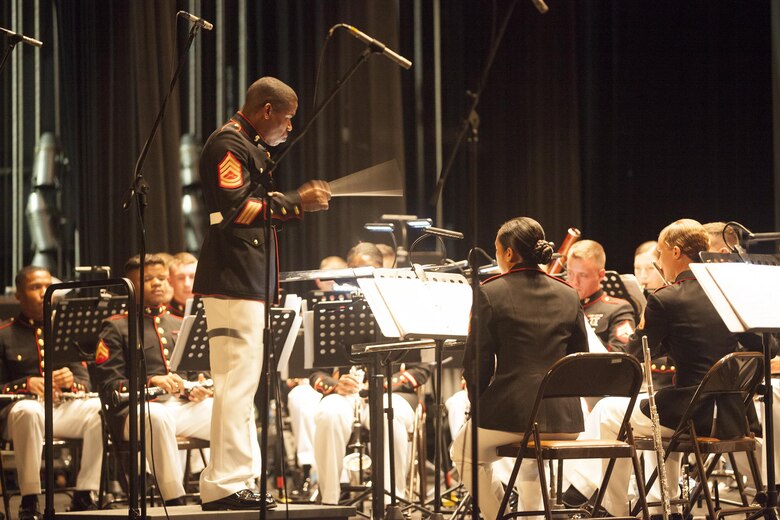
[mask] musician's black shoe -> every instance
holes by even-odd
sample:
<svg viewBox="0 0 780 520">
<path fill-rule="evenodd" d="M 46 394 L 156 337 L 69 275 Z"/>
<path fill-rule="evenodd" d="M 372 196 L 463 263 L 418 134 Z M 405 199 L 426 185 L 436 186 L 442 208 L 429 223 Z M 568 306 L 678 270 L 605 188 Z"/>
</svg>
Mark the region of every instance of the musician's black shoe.
<svg viewBox="0 0 780 520">
<path fill-rule="evenodd" d="M 99 508 L 90 491 L 85 491 L 75 491 L 72 498 L 69 511 L 83 511 L 98 510 Z"/>
<path fill-rule="evenodd" d="M 174 507 L 187 505 L 184 497 L 179 497 L 173 499 L 165 500 L 164 504 L 165 504 L 166 507 Z"/>
<path fill-rule="evenodd" d="M 671 513 L 669 516 L 669 520 L 683 520 L 683 517 L 681 513 Z M 653 514 L 649 516 L 651 520 L 663 520 L 663 515 L 661 514 Z"/>
<path fill-rule="evenodd" d="M 202 509 L 206 511 L 231 510 L 260 510 L 263 497 L 259 494 L 255 493 L 248 489 L 244 489 L 233 494 L 218 500 L 202 503 Z M 271 509 L 276 508 L 277 504 L 270 494 L 266 494 L 265 501 L 266 505 L 266 509 Z"/>
<path fill-rule="evenodd" d="M 563 494 L 561 499 L 565 507 L 574 509 L 581 508 L 587 504 L 588 498 L 581 493 L 571 484 Z"/>
<path fill-rule="evenodd" d="M 27 495 L 22 497 L 18 516 L 19 520 L 40 520 L 42 517 L 39 511 L 38 499 L 37 495 Z"/>
</svg>

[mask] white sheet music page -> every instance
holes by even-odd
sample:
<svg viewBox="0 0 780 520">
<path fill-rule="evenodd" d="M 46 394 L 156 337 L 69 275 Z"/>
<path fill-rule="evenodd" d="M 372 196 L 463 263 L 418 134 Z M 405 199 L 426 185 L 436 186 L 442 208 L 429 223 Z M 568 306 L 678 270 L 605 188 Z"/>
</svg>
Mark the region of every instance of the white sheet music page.
<svg viewBox="0 0 780 520">
<path fill-rule="evenodd" d="M 369 305 L 382 334 L 388 338 L 398 338 L 401 334 L 396 323 L 376 285 L 374 278 L 358 278 L 357 282 L 365 298 Z"/>
<path fill-rule="evenodd" d="M 172 371 L 176 371 L 183 357 L 185 348 L 194 322 L 197 316 L 193 315 L 188 315 L 183 318 L 182 324 L 173 349 L 170 362 L 171 368 Z"/>
<path fill-rule="evenodd" d="M 710 301 L 713 305 L 728 329 L 733 333 L 738 333 L 745 332 L 745 328 L 721 289 L 710 274 L 709 267 L 716 264 L 692 263 L 690 267 Z"/>
<path fill-rule="evenodd" d="M 733 308 L 746 330 L 767 332 L 780 331 L 780 267 L 776 266 L 730 263 L 707 264 L 707 269 Z"/>
<path fill-rule="evenodd" d="M 427 273 L 427 281 L 421 281 L 413 271 L 381 270 L 375 272 L 375 284 L 392 315 L 402 337 L 409 336 L 443 338 L 465 338 L 468 332 L 469 313 L 471 306 L 471 290 L 465 278 L 461 275 L 444 273 Z"/>
</svg>

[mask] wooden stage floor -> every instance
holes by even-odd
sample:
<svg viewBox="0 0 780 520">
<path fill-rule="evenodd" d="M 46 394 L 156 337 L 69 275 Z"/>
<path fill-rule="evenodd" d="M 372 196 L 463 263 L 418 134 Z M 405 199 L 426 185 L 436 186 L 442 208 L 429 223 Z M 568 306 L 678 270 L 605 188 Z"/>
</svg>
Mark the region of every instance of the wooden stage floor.
<svg viewBox="0 0 780 520">
<path fill-rule="evenodd" d="M 259 518 L 259 511 L 203 511 L 199 505 L 188 505 L 168 508 L 168 516 L 173 519 L 180 520 L 203 520 L 213 518 L 229 520 L 255 520 Z M 347 519 L 356 515 L 355 507 L 331 506 L 326 506 L 307 504 L 289 504 L 289 518 L 294 520 L 303 519 Z M 56 518 L 75 520 L 88 520 L 92 519 L 107 520 L 118 520 L 128 518 L 127 509 L 116 509 L 84 512 L 56 512 Z M 279 504 L 276 509 L 268 511 L 266 516 L 267 520 L 281 520 L 287 518 L 284 504 Z M 147 519 L 152 520 L 166 520 L 166 515 L 162 507 L 149 507 L 147 511 Z"/>
</svg>

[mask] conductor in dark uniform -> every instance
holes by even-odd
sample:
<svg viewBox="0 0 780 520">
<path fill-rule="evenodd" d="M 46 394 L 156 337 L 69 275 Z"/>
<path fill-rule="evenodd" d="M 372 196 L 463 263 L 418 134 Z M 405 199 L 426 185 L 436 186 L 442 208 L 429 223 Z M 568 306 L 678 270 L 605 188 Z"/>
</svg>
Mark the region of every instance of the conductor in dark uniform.
<svg viewBox="0 0 780 520">
<path fill-rule="evenodd" d="M 270 163 L 268 148 L 283 143 L 292 129 L 292 120 L 298 108 L 297 96 L 291 88 L 276 78 L 264 77 L 249 86 L 244 106 L 226 124 L 211 135 L 205 145 L 201 156 L 200 171 L 203 192 L 211 224 L 202 247 L 193 288 L 194 293 L 202 296 L 207 317 L 211 368 L 215 393 L 211 440 L 211 460 L 199 479 L 204 510 L 257 509 L 264 498 L 246 488 L 245 483 L 256 476 L 255 466 L 257 461 L 250 447 L 256 433 L 253 415 L 253 399 L 261 377 L 264 306 L 273 302 L 277 286 L 266 287 L 265 264 L 271 261 L 273 273 L 278 272 L 276 234 L 272 232 L 271 243 L 264 242 L 263 223 L 267 218 L 283 221 L 302 218 L 304 211 L 327 210 L 331 191 L 325 181 L 308 181 L 296 191 L 282 193 L 276 190 L 273 180 L 267 171 Z M 260 185 L 270 197 L 269 208 L 262 199 L 245 197 Z M 236 210 L 232 221 L 222 224 Z"/>
<path fill-rule="evenodd" d="M 724 356 L 740 348 L 761 351 L 761 338 L 754 334 L 733 334 L 727 328 L 688 266 L 699 259 L 699 252 L 708 250 L 708 233 L 698 221 L 682 218 L 663 229 L 658 238 L 659 263 L 665 279 L 674 280 L 674 284 L 659 289 L 649 296 L 643 318 L 635 333 L 631 337 L 626 351 L 642 359 L 641 337 L 647 335 L 652 357 L 666 355 L 673 360 L 676 369 L 674 385 L 657 391 L 655 397 L 663 435 L 669 436 L 677 426 L 698 385 L 711 367 Z M 588 419 L 588 430 L 595 424 L 596 436 L 614 439 L 628 403 L 624 398 L 605 398 L 595 406 Z M 622 516 L 628 513 L 627 487 L 629 482 L 630 466 L 628 461 L 617 460 L 606 493 L 603 506 L 612 514 Z M 579 461 L 569 466 L 569 480 L 585 498 L 592 494 L 601 480 L 601 472 L 595 470 L 586 462 Z M 640 400 L 640 405 L 634 408 L 630 420 L 635 435 L 652 435 L 652 428 L 647 400 Z M 672 500 L 679 495 L 680 454 L 671 454 L 667 460 L 666 469 Z M 706 433 L 710 431 L 713 413 L 713 407 L 700 409 L 694 420 L 697 431 Z M 719 404 L 718 423 L 719 433 L 726 435 L 733 426 L 729 424 L 729 412 Z M 648 491 L 648 502 L 661 499 L 657 480 L 652 489 Z M 646 474 L 652 473 L 654 467 L 646 468 Z"/>
<path fill-rule="evenodd" d="M 502 274 L 484 282 L 479 291 L 478 317 L 480 357 L 476 365 L 471 362 L 475 346 L 473 334 L 469 334 L 464 357 L 464 373 L 470 394 L 473 394 L 475 375 L 479 372 L 480 387 L 479 392 L 479 506 L 485 518 L 496 518 L 503 494 L 502 484 L 492 471 L 491 463 L 498 460 L 494 449 L 500 445 L 520 441 L 527 426 L 539 384 L 553 363 L 568 354 L 588 351 L 586 326 L 576 290 L 566 283 L 541 271 L 537 265 L 549 263 L 553 251 L 539 223 L 527 216 L 507 221 L 499 230 L 495 242 L 497 262 Z M 579 398 L 567 399 L 541 410 L 540 425 L 542 432 L 557 432 L 556 438 L 575 438 L 583 428 L 583 418 Z M 522 465 L 517 483 L 519 510 L 541 509 L 542 503 L 535 461 L 528 461 Z M 450 453 L 465 486 L 470 491 L 473 467 L 470 444 L 471 430 L 469 421 L 454 440 Z"/>
</svg>

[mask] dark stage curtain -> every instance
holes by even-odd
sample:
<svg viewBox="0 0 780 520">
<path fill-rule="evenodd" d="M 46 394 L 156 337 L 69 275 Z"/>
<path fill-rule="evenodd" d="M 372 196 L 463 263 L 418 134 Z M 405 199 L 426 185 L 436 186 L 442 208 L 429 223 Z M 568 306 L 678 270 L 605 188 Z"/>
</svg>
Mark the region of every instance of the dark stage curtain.
<svg viewBox="0 0 780 520">
<path fill-rule="evenodd" d="M 580 226 L 584 236 L 604 244 L 610 268 L 632 273 L 633 249 L 645 240 L 654 239 L 665 225 L 686 216 L 700 221 L 737 220 L 754 229 L 772 230 L 777 203 L 773 196 L 770 4 L 698 1 L 627 2 L 619 0 L 595 0 L 584 2 L 549 1 L 550 13 L 540 16 L 529 2 L 519 2 L 478 108 L 481 119 L 479 150 L 479 245 L 492 252 L 495 233 L 502 221 L 521 214 L 538 218 L 552 239 L 559 242 L 568 226 Z M 449 150 L 467 103 L 465 89 L 474 89 L 491 34 L 510 2 L 445 2 L 442 10 L 445 156 Z M 468 231 L 466 155 L 462 152 L 445 190 L 445 226 Z"/>
</svg>

